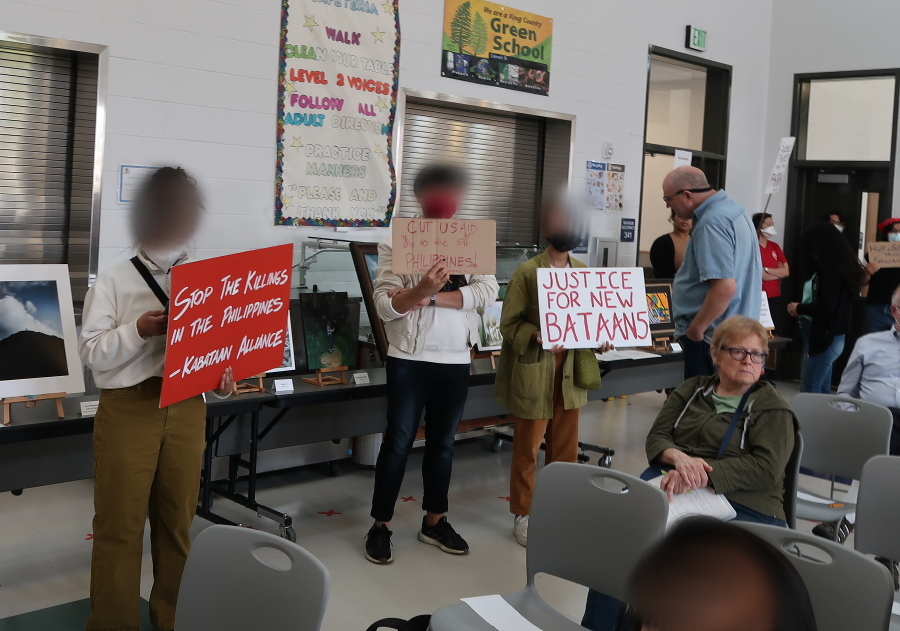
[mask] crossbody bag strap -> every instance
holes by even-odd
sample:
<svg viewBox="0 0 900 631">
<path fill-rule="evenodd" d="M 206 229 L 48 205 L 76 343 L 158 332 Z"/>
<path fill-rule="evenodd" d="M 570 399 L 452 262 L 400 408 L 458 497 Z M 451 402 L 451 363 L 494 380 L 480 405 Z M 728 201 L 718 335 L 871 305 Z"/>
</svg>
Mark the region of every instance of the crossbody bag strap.
<svg viewBox="0 0 900 631">
<path fill-rule="evenodd" d="M 721 459 L 732 437 L 744 408 L 749 397 L 757 388 L 759 384 L 755 384 L 743 395 L 730 421 L 729 426 L 721 442 L 716 456 L 716 460 Z"/>
<path fill-rule="evenodd" d="M 148 286 L 166 310 L 168 309 L 169 299 L 152 274 L 145 264 L 144 264 L 137 255 L 130 260 L 138 272 L 142 277 Z"/>
</svg>

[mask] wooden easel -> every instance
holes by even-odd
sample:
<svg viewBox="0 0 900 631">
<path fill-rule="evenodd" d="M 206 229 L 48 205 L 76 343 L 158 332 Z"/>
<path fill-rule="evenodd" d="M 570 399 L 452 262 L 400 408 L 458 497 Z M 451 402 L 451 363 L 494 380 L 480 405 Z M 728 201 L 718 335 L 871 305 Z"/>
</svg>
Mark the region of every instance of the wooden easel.
<svg viewBox="0 0 900 631">
<path fill-rule="evenodd" d="M 2 426 L 9 426 L 11 422 L 11 405 L 15 403 L 25 403 L 25 407 L 37 406 L 40 400 L 56 400 L 56 406 L 57 416 L 62 419 L 65 416 L 62 404 L 62 400 L 67 395 L 64 393 L 47 394 L 15 397 L 2 398 L 3 414 Z"/>
<path fill-rule="evenodd" d="M 500 351 L 488 351 L 477 353 L 473 349 L 471 357 L 473 362 L 476 359 L 489 359 L 493 370 L 496 370 L 496 358 L 499 358 L 500 354 Z"/>
<path fill-rule="evenodd" d="M 263 378 L 266 373 L 262 373 L 248 378 L 248 379 L 241 382 L 235 382 L 233 392 L 235 395 L 253 392 L 265 392 L 265 388 L 263 386 Z M 253 380 L 255 379 L 257 383 L 245 383 L 245 381 Z"/>
<path fill-rule="evenodd" d="M 315 378 L 304 377 L 300 381 L 321 387 L 332 385 L 339 385 L 347 383 L 346 376 L 346 372 L 350 369 L 346 366 L 321 369 L 315 370 Z M 325 374 L 333 372 L 341 373 L 339 377 L 332 376 Z"/>
<path fill-rule="evenodd" d="M 653 340 L 652 351 L 667 351 L 669 348 L 669 343 L 670 339 L 667 335 L 663 337 L 654 337 Z"/>
</svg>

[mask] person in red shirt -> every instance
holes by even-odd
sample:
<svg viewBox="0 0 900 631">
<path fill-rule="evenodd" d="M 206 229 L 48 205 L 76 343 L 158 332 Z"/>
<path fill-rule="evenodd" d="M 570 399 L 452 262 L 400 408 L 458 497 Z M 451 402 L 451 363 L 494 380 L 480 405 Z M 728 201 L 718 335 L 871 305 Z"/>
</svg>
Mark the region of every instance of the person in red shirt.
<svg viewBox="0 0 900 631">
<path fill-rule="evenodd" d="M 788 262 L 780 246 L 770 239 L 777 234 L 772 215 L 767 213 L 757 213 L 752 216 L 752 221 L 757 231 L 763 268 L 762 283 L 762 288 L 768 299 L 770 312 L 774 321 L 776 334 L 781 335 L 789 335 L 787 320 L 786 302 L 781 292 L 781 280 L 789 276 L 789 267 Z"/>
</svg>

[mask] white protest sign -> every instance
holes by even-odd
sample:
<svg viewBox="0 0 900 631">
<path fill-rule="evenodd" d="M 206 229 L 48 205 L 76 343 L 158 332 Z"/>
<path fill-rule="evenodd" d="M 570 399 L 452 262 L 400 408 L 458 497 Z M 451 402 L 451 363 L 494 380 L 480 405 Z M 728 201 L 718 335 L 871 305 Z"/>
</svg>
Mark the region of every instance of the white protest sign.
<svg viewBox="0 0 900 631">
<path fill-rule="evenodd" d="M 795 143 L 795 137 L 782 138 L 775 164 L 766 186 L 765 194 L 772 194 L 779 190 L 783 182 L 784 178 Z"/>
<path fill-rule="evenodd" d="M 767 329 L 774 329 L 775 327 L 773 319 L 770 311 L 767 294 L 763 291 L 762 294 L 761 309 L 759 318 L 759 322 Z"/>
<path fill-rule="evenodd" d="M 651 344 L 651 336 L 644 279 L 642 267 L 628 268 L 612 268 L 538 269 L 538 295 L 543 348 L 548 349 L 558 345 L 568 348 L 595 348 L 609 341 L 617 347 L 645 346 Z"/>
</svg>

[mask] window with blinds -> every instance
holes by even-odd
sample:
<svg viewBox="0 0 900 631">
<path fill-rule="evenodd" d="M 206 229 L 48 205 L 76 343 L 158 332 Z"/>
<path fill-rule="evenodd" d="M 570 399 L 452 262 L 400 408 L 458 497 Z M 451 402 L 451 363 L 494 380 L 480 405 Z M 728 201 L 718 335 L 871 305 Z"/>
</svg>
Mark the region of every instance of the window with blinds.
<svg viewBox="0 0 900 631">
<path fill-rule="evenodd" d="M 428 164 L 446 162 L 457 164 L 466 169 L 469 179 L 469 191 L 457 217 L 472 219 L 494 219 L 497 223 L 497 239 L 499 246 L 538 244 L 538 211 L 543 190 L 567 182 L 569 166 L 569 121 L 556 121 L 535 116 L 457 107 L 441 102 L 407 99 L 402 140 L 401 182 L 398 200 L 400 214 L 409 215 L 418 211 L 413 191 L 413 182 L 418 171 Z M 548 123 L 566 126 L 565 134 L 554 135 L 552 142 L 547 135 Z"/>
<path fill-rule="evenodd" d="M 70 272 L 74 301 L 82 301 L 88 286 L 93 201 L 98 90 L 98 54 L 0 41 L 0 259 L 4 263 L 68 263 Z"/>
</svg>

